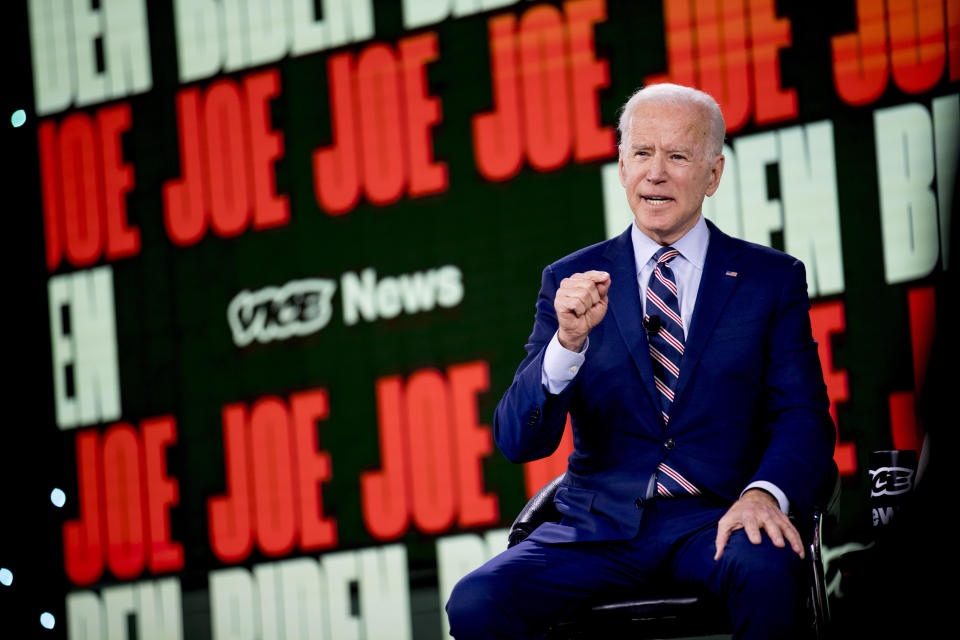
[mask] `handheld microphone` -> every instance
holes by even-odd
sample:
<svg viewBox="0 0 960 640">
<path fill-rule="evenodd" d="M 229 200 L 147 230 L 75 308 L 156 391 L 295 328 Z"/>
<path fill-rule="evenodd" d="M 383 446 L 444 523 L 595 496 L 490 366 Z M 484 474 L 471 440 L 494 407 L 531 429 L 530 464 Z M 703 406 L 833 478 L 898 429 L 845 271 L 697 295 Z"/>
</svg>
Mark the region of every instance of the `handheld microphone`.
<svg viewBox="0 0 960 640">
<path fill-rule="evenodd" d="M 648 336 L 656 335 L 659 331 L 661 324 L 661 320 L 659 315 L 645 316 L 642 322 Z"/>
</svg>

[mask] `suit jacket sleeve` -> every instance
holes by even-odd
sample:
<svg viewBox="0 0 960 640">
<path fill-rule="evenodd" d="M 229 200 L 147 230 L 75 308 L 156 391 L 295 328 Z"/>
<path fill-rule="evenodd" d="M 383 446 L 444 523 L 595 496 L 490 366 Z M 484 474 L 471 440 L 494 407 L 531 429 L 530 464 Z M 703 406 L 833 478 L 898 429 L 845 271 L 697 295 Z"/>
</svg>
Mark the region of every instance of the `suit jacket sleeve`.
<svg viewBox="0 0 960 640">
<path fill-rule="evenodd" d="M 513 462 L 525 462 L 548 456 L 555 451 L 562 437 L 571 394 L 576 385 L 576 378 L 559 394 L 550 394 L 542 383 L 543 358 L 546 347 L 558 328 L 554 304 L 558 284 L 552 267 L 548 266 L 543 272 L 541 289 L 538 296 L 534 328 L 525 347 L 527 355 L 519 367 L 511 385 L 497 406 L 494 417 L 494 436 L 499 447 L 506 457 Z"/>
<path fill-rule="evenodd" d="M 766 339 L 767 368 L 761 406 L 764 413 L 768 443 L 758 468 L 750 481 L 763 480 L 771 482 L 783 490 L 795 507 L 805 512 L 811 508 L 816 492 L 826 476 L 835 445 L 836 431 L 828 410 L 829 406 L 816 344 L 812 337 L 804 266 L 800 261 L 794 261 L 788 272 Z"/>
</svg>

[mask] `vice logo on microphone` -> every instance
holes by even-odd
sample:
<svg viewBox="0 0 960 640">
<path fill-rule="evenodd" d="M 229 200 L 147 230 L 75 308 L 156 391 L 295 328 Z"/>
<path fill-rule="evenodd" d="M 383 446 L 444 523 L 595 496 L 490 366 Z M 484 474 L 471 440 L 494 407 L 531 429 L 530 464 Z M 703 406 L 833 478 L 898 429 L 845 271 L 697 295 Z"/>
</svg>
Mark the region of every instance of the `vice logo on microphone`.
<svg viewBox="0 0 960 640">
<path fill-rule="evenodd" d="M 871 478 L 871 497 L 900 495 L 912 491 L 914 470 L 910 468 L 897 466 L 886 466 L 869 470 Z"/>
</svg>

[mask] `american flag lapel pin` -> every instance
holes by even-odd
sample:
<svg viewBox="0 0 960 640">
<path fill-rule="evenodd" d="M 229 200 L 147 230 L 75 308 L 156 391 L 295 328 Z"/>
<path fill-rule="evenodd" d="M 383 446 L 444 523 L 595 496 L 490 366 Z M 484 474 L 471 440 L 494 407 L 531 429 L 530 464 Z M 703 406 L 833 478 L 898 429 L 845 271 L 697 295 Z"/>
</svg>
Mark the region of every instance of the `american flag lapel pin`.
<svg viewBox="0 0 960 640">
<path fill-rule="evenodd" d="M 737 277 L 738 273 L 739 272 L 733 271 L 729 271 L 729 270 L 725 272 L 725 275 L 731 277 Z"/>
</svg>

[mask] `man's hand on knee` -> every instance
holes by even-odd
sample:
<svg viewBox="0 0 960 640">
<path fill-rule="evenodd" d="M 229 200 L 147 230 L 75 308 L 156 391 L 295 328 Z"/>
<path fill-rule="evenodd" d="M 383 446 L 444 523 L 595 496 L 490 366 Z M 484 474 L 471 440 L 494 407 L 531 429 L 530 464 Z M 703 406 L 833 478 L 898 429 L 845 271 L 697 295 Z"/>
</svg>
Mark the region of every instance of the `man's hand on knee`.
<svg viewBox="0 0 960 640">
<path fill-rule="evenodd" d="M 772 495 L 761 489 L 750 489 L 744 493 L 738 501 L 734 503 L 718 523 L 715 560 L 719 560 L 723 554 L 725 546 L 732 532 L 738 529 L 744 529 L 749 540 L 756 545 L 762 542 L 761 528 L 763 529 L 774 545 L 783 548 L 788 541 L 791 547 L 802 559 L 805 555 L 802 541 L 798 532 L 789 519 L 780 509 L 776 500 Z"/>
</svg>

